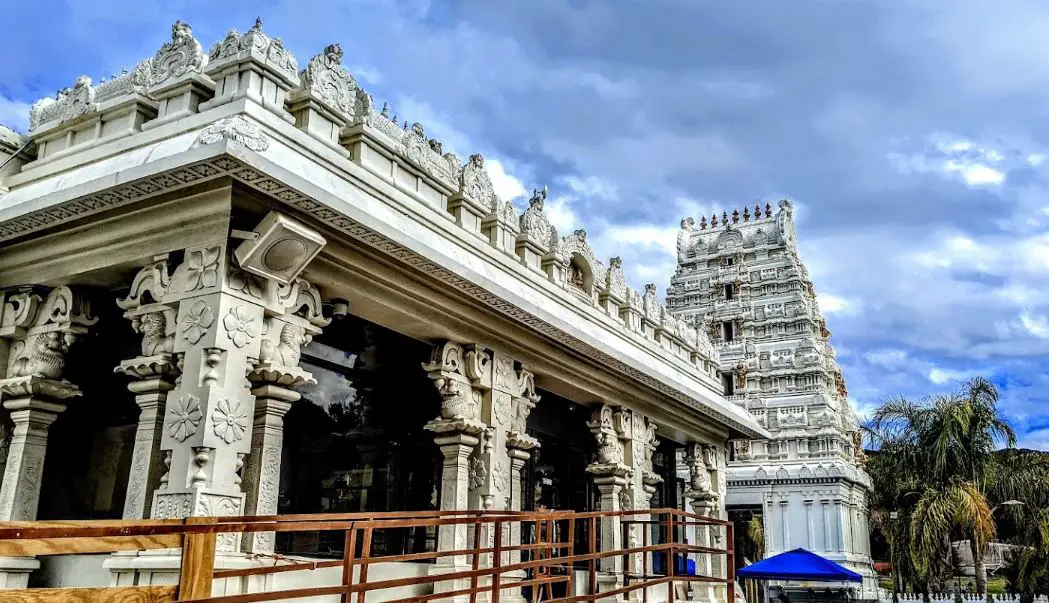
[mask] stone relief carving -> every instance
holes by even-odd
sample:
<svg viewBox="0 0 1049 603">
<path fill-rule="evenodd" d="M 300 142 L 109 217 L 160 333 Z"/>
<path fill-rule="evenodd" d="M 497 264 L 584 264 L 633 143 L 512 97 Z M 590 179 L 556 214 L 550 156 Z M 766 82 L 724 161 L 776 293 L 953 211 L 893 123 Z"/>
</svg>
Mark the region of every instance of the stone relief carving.
<svg viewBox="0 0 1049 603">
<path fill-rule="evenodd" d="M 209 125 L 202 130 L 198 136 L 196 144 L 205 145 L 217 143 L 223 140 L 229 140 L 243 145 L 250 150 L 261 153 L 267 150 L 270 144 L 270 139 L 262 130 L 250 120 L 240 115 L 236 115 L 224 118 Z"/>
<path fill-rule="evenodd" d="M 272 39 L 262 32 L 262 21 L 257 18 L 253 26 L 243 35 L 239 35 L 236 29 L 230 29 L 223 40 L 214 44 L 209 53 L 209 59 L 213 62 L 221 61 L 245 53 L 254 54 L 264 59 L 269 66 L 274 68 L 288 79 L 293 81 L 297 79 L 297 63 L 294 57 L 285 47 L 280 38 Z"/>
<path fill-rule="evenodd" d="M 586 469 L 591 473 L 600 474 L 610 472 L 625 472 L 626 468 L 624 464 L 624 447 L 619 437 L 615 424 L 612 406 L 602 406 L 594 411 L 592 420 L 587 423 L 597 442 L 596 461 Z"/>
<path fill-rule="evenodd" d="M 195 434 L 202 416 L 199 397 L 192 394 L 183 394 L 169 408 L 168 434 L 177 441 L 182 442 Z"/>
<path fill-rule="evenodd" d="M 207 61 L 200 43 L 193 37 L 191 26 L 178 19 L 172 26 L 171 41 L 164 43 L 152 60 L 151 67 L 152 73 L 151 82 L 152 86 L 158 86 L 179 78 L 190 72 L 201 72 Z"/>
<path fill-rule="evenodd" d="M 475 154 L 470 156 L 467 163 L 463 168 L 459 180 L 459 192 L 475 201 L 494 213 L 502 211 L 501 201 L 494 191 L 491 180 L 484 166 L 484 157 L 480 154 Z"/>
<path fill-rule="evenodd" d="M 223 325 L 226 330 L 229 337 L 236 347 L 242 348 L 251 343 L 258 334 L 259 330 L 255 318 L 251 316 L 250 311 L 244 306 L 238 305 L 230 308 L 228 313 L 223 319 Z"/>
<path fill-rule="evenodd" d="M 213 312 L 206 302 L 202 299 L 197 299 L 192 304 L 183 318 L 181 329 L 183 337 L 193 345 L 200 341 L 214 322 L 215 317 Z"/>
<path fill-rule="evenodd" d="M 36 377 L 61 381 L 65 363 L 65 356 L 80 334 L 86 333 L 87 327 L 94 325 L 98 319 L 91 316 L 89 301 L 76 294 L 69 287 L 61 286 L 51 290 L 44 296 L 41 290 L 29 288 L 6 295 L 1 327 L 8 327 L 14 332 L 24 328 L 24 338 L 13 338 L 8 354 L 7 375 L 9 379 L 19 377 Z"/>
<path fill-rule="evenodd" d="M 310 59 L 306 68 L 299 75 L 302 87 L 316 98 L 343 115 L 348 121 L 352 121 L 355 112 L 356 94 L 358 87 L 356 80 L 342 67 L 343 51 L 339 44 L 335 43 L 328 46 L 319 54 Z"/>
<path fill-rule="evenodd" d="M 629 293 L 624 272 L 622 268 L 622 261 L 620 257 L 614 257 L 609 260 L 609 267 L 606 278 L 607 285 L 607 289 L 611 295 L 621 302 L 626 301 Z"/>
<path fill-rule="evenodd" d="M 79 76 L 76 81 L 74 87 L 61 90 L 57 93 L 55 98 L 45 98 L 34 103 L 30 110 L 30 131 L 34 130 L 44 124 L 57 121 L 63 122 L 97 111 L 99 101 L 98 92 L 91 84 L 91 79 L 87 76 Z"/>
<path fill-rule="evenodd" d="M 710 468 L 705 458 L 707 455 L 700 443 L 690 443 L 686 449 L 685 462 L 689 470 L 689 481 L 686 495 L 694 504 L 714 502 L 718 500 L 718 494 L 712 489 L 710 473 Z"/>
<path fill-rule="evenodd" d="M 198 499 L 195 515 L 218 517 L 227 517 L 241 515 L 241 501 L 234 497 L 210 494 L 202 494 Z M 233 533 L 223 533 L 216 536 L 216 549 L 220 551 L 235 551 L 239 534 Z"/>
<path fill-rule="evenodd" d="M 468 475 L 470 491 L 475 490 L 483 486 L 487 478 L 487 470 L 484 462 L 479 457 L 470 457 Z"/>
<path fill-rule="evenodd" d="M 232 401 L 227 398 L 220 400 L 212 413 L 212 421 L 214 434 L 228 444 L 241 440 L 248 427 L 248 417 L 240 402 L 236 400 Z"/>
<path fill-rule="evenodd" d="M 529 206 L 519 218 L 519 224 L 520 236 L 525 238 L 545 251 L 550 249 L 551 232 L 557 233 L 543 211 L 548 192 L 546 186 L 542 189 L 535 189 L 529 201 Z"/>
<path fill-rule="evenodd" d="M 150 356 L 173 352 L 176 315 L 175 310 L 171 308 L 165 308 L 134 317 L 132 321 L 132 328 L 143 336 L 141 347 L 142 356 Z"/>
<path fill-rule="evenodd" d="M 261 343 L 259 361 L 263 364 L 274 364 L 287 367 L 297 367 L 300 361 L 302 347 L 309 342 L 306 329 L 301 325 L 285 321 L 280 327 L 281 331 L 277 342 L 265 338 Z M 276 328 L 272 325 L 280 325 L 281 323 L 271 318 L 264 324 L 269 328 Z"/>
<path fill-rule="evenodd" d="M 677 252 L 678 262 L 684 262 L 687 258 L 689 244 L 692 236 L 694 221 L 691 217 L 681 219 L 681 229 L 677 236 Z"/>
</svg>

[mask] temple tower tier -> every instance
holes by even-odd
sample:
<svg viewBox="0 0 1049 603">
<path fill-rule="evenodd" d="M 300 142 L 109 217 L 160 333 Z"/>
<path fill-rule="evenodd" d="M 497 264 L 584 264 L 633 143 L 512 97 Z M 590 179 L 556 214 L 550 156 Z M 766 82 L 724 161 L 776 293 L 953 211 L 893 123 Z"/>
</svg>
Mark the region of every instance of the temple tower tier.
<svg viewBox="0 0 1049 603">
<path fill-rule="evenodd" d="M 669 313 L 704 332 L 719 353 L 721 379 L 726 399 L 750 412 L 772 434 L 769 440 L 734 440 L 728 469 L 725 506 L 731 516 L 734 509 L 759 513 L 763 518 L 766 557 L 802 546 L 865 575 L 863 586 L 852 596 L 863 599 L 876 598 L 876 586 L 865 525 L 871 482 L 863 467 L 864 459 L 856 416 L 848 401 L 846 387 L 810 277 L 798 254 L 792 203 L 783 199 L 776 210 L 768 203 L 702 218 L 682 220 L 677 242 L 678 265 L 665 296 Z"/>
</svg>

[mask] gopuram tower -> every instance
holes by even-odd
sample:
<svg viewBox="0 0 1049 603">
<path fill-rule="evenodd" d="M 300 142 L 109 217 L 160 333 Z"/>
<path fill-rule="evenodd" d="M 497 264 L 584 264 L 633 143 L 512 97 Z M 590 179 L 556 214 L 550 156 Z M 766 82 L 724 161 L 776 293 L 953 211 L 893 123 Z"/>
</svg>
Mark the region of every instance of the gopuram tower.
<svg viewBox="0 0 1049 603">
<path fill-rule="evenodd" d="M 846 387 L 813 286 L 798 255 L 792 204 L 784 199 L 775 214 L 770 203 L 698 219 L 684 218 L 677 240 L 678 265 L 666 295 L 667 308 L 673 316 L 704 328 L 720 354 L 720 369 L 726 399 L 747 409 L 773 435 L 769 441 L 734 440 L 727 475 L 727 493 L 724 505 L 731 518 L 762 517 L 765 557 L 802 547 L 863 574 L 863 586 L 841 584 L 853 599 L 874 599 L 878 593 L 871 561 L 867 517 L 871 480 L 863 468 L 864 459 L 857 419 L 848 401 Z"/>
</svg>

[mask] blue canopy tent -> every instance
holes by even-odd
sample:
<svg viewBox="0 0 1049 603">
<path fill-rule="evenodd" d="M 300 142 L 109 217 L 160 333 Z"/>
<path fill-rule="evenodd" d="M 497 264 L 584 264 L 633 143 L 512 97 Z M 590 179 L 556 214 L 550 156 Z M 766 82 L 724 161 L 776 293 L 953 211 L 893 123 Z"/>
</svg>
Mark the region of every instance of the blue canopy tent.
<svg viewBox="0 0 1049 603">
<path fill-rule="evenodd" d="M 862 576 L 855 572 L 802 548 L 782 553 L 738 570 L 737 577 L 766 580 L 837 582 L 863 582 Z"/>
</svg>

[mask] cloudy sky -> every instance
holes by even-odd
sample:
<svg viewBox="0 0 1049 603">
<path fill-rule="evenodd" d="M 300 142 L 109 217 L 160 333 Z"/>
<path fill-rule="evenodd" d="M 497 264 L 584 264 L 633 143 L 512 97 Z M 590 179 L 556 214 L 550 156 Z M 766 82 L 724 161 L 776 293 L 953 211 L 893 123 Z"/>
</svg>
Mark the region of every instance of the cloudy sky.
<svg viewBox="0 0 1049 603">
<path fill-rule="evenodd" d="M 679 218 L 787 197 L 795 202 L 801 251 L 814 279 L 852 395 L 861 412 L 891 394 L 917 396 L 943 391 L 972 374 L 990 376 L 1004 391 L 1006 408 L 1028 446 L 1049 449 L 1049 44 L 1049 5 L 1039 0 L 453 0 L 169 1 L 14 1 L 0 22 L 0 121 L 24 132 L 29 104 L 86 74 L 98 80 L 151 55 L 167 38 L 174 18 L 187 20 L 206 49 L 232 26 L 244 31 L 259 14 L 269 35 L 280 36 L 303 64 L 331 41 L 343 44 L 347 65 L 380 102 L 386 99 L 399 117 L 420 123 L 460 155 L 481 151 L 489 158 L 497 188 L 522 208 L 530 188 L 549 185 L 553 217 L 562 231 L 585 226 L 600 256 L 620 255 L 635 288 L 655 281 L 663 291 L 674 266 L 673 246 Z"/>
</svg>

